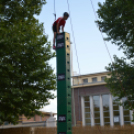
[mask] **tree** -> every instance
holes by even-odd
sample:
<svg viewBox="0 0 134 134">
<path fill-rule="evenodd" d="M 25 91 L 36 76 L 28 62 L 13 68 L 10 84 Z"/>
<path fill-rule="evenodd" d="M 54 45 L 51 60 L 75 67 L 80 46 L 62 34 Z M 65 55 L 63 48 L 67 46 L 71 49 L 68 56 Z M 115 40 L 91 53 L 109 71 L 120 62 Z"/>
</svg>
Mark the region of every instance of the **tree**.
<svg viewBox="0 0 134 134">
<path fill-rule="evenodd" d="M 99 8 L 97 12 L 99 17 L 99 20 L 95 22 L 99 25 L 99 27 L 102 32 L 107 34 L 107 38 L 104 39 L 107 41 L 111 41 L 111 42 L 119 47 L 119 50 L 123 50 L 125 57 L 125 58 L 122 57 L 121 59 L 116 56 L 114 56 L 114 62 L 108 65 L 106 68 L 110 73 L 108 74 L 112 77 L 106 79 L 107 85 L 113 95 L 118 97 L 118 99 L 120 99 L 126 97 L 127 99 L 121 104 L 125 107 L 132 110 L 134 109 L 134 84 L 133 86 L 134 78 L 134 16 L 134 1 L 132 0 L 106 0 L 103 4 L 99 3 Z"/>
<path fill-rule="evenodd" d="M 49 64 L 49 60 L 55 57 L 55 53 L 51 53 L 51 46 L 49 42 L 47 42 L 47 37 L 43 33 L 44 27 L 43 29 L 43 24 L 38 21 L 34 16 L 40 14 L 42 6 L 47 2 L 44 0 L 1 0 L 0 3 L 0 63 L 0 124 L 6 121 L 16 124 L 19 119 L 19 115 L 25 114 L 24 115 L 29 118 L 37 114 L 41 114 L 38 110 L 45 105 L 49 104 L 49 99 L 53 99 L 56 97 L 50 92 L 56 90 L 56 77 L 51 66 Z"/>
</svg>

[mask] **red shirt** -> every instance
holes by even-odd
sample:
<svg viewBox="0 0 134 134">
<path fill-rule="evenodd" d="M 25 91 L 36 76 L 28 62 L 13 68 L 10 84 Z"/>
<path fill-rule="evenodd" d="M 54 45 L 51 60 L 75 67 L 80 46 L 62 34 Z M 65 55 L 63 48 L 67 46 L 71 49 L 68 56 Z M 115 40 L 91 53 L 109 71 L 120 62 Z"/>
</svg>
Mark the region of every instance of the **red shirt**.
<svg viewBox="0 0 134 134">
<path fill-rule="evenodd" d="M 64 28 L 66 21 L 61 17 L 60 17 L 54 22 L 53 26 L 56 22 L 56 24 L 59 24 L 59 26 L 63 26 Z"/>
</svg>

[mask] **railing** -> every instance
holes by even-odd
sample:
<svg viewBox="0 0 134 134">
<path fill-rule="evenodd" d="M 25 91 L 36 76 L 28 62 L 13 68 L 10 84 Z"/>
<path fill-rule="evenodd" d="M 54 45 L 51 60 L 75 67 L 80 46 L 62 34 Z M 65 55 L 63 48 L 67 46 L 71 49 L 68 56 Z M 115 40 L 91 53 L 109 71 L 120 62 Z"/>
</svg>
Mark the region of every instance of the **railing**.
<svg viewBox="0 0 134 134">
<path fill-rule="evenodd" d="M 78 126 L 80 127 L 73 127 L 72 130 L 72 134 L 134 134 L 134 126 L 128 125 L 126 126 L 119 126 L 109 127 L 111 126 L 105 127 L 99 127 L 101 126 L 95 127 L 90 127 L 88 126 L 84 127 Z M 55 128 L 45 128 L 41 127 L 35 128 L 29 128 L 31 127 L 27 128 L 24 127 L 20 128 L 16 128 L 6 129 L 2 129 L 0 130 L 1 134 L 57 134 L 57 130 L 56 126 Z"/>
<path fill-rule="evenodd" d="M 23 122 L 19 124 L 15 125 L 11 124 L 8 125 L 4 125 L 0 126 L 0 130 L 2 128 L 11 128 L 24 127 L 46 127 L 46 121 L 42 121 L 38 122 Z"/>
</svg>

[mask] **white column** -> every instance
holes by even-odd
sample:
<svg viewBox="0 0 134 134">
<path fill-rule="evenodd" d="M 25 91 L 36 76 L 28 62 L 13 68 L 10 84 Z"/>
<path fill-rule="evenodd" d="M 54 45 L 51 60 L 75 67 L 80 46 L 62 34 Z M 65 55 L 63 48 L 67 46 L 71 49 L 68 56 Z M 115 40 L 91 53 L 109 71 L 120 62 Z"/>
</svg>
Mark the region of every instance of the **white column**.
<svg viewBox="0 0 134 134">
<path fill-rule="evenodd" d="M 113 95 L 109 94 L 109 98 L 110 100 L 109 101 L 110 105 L 109 103 L 110 107 L 110 125 L 113 126 L 114 125 L 113 122 L 113 105 L 112 96 Z"/>
<path fill-rule="evenodd" d="M 104 122 L 103 109 L 102 99 L 102 95 L 100 95 L 100 126 L 104 126 Z"/>
<path fill-rule="evenodd" d="M 84 98 L 85 97 L 81 96 L 81 109 L 82 113 L 81 111 L 82 117 L 82 125 L 85 126 L 85 109 Z"/>
<path fill-rule="evenodd" d="M 72 93 L 72 102 L 73 110 L 72 111 L 74 123 L 73 125 L 76 126 L 76 120 L 75 109 L 75 105 L 74 92 L 74 88 L 71 89 Z M 72 107 L 71 106 L 71 108 L 72 108 Z"/>
<path fill-rule="evenodd" d="M 90 113 L 91 117 L 91 126 L 94 126 L 95 125 L 94 120 L 94 111 L 93 102 L 93 98 L 94 97 L 90 96 L 90 111 L 91 115 Z"/>
<path fill-rule="evenodd" d="M 123 106 L 119 106 L 120 118 L 120 125 L 123 126 L 124 125 L 124 121 L 123 110 Z M 120 102 L 122 103 L 122 99 Z"/>
<path fill-rule="evenodd" d="M 134 111 L 130 110 L 130 116 L 131 125 L 134 125 L 134 121 L 133 123 L 131 120 L 133 120 L 133 114 L 132 116 L 133 112 Z"/>
</svg>

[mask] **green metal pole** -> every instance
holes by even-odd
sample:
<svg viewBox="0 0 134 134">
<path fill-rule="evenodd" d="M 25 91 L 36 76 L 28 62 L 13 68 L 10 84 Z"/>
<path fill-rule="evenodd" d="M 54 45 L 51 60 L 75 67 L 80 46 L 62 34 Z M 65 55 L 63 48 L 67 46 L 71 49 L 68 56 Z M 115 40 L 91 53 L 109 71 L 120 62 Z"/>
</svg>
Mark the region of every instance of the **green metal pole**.
<svg viewBox="0 0 134 134">
<path fill-rule="evenodd" d="M 57 69 L 57 134 L 72 134 L 72 126 L 71 109 L 71 80 L 70 73 L 71 75 L 70 64 L 70 37 L 69 33 L 67 33 L 63 32 L 63 33 L 57 35 L 56 40 L 56 45 Z"/>
</svg>

